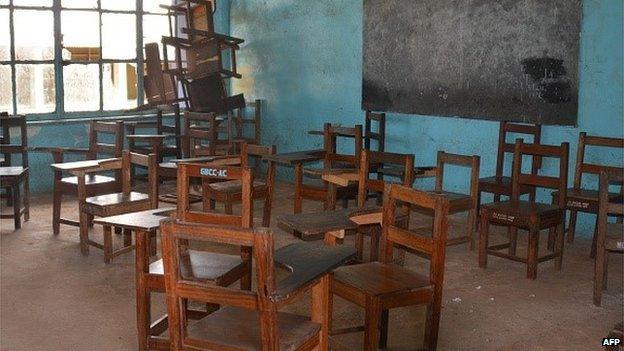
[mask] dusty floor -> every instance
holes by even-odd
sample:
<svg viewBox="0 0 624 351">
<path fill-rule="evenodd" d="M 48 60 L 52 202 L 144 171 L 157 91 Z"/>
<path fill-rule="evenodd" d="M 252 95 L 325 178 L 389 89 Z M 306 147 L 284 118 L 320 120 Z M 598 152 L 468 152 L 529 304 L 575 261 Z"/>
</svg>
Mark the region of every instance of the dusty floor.
<svg viewBox="0 0 624 351">
<path fill-rule="evenodd" d="M 32 198 L 31 220 L 16 232 L 10 220 L 2 220 L 0 234 L 0 351 L 38 350 L 136 350 L 136 340 L 134 282 L 134 258 L 132 253 L 118 257 L 109 265 L 104 265 L 102 252 L 92 247 L 90 257 L 82 257 L 79 251 L 77 228 L 64 226 L 59 237 L 53 237 L 51 230 L 51 200 L 48 195 Z M 612 255 L 609 260 L 609 286 L 603 297 L 603 307 L 597 307 L 592 304 L 593 263 L 588 256 L 590 241 L 582 238 L 565 247 L 563 271 L 555 272 L 551 262 L 540 264 L 536 282 L 525 279 L 525 267 L 521 264 L 497 258 L 490 258 L 487 271 L 478 268 L 476 251 L 469 252 L 465 245 L 450 247 L 447 252 L 444 294 L 439 341 L 439 350 L 601 350 L 600 342 L 618 320 L 622 320 L 622 256 Z M 390 312 L 390 345 L 392 349 L 416 349 L 422 340 L 423 310 L 419 308 L 405 308 Z M 335 326 L 353 325 L 362 320 L 363 312 L 358 308 L 336 298 L 334 310 Z M 292 191 L 288 185 L 279 184 L 273 216 L 290 212 L 292 207 Z M 362 333 L 338 337 L 335 341 L 349 349 L 360 349 Z M 276 228 L 276 246 L 282 246 L 296 240 L 290 235 Z M 76 214 L 76 204 L 68 198 L 64 205 L 64 214 Z M 422 270 L 424 266 L 419 259 L 409 257 L 406 266 Z M 162 296 L 155 296 L 154 301 L 155 311 L 163 311 Z M 292 307 L 294 311 L 306 313 L 306 300 Z M 95 226 L 93 237 L 100 239 L 101 227 Z M 309 204 L 308 209 L 319 205 Z M 520 251 L 525 243 L 521 241 Z"/>
</svg>

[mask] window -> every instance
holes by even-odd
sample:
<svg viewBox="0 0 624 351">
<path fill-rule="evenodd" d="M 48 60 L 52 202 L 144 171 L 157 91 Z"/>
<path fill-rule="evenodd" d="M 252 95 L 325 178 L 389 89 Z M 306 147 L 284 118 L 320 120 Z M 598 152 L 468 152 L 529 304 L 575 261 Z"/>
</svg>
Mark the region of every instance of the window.
<svg viewBox="0 0 624 351">
<path fill-rule="evenodd" d="M 144 66 L 142 49 L 145 43 L 160 42 L 161 36 L 170 34 L 170 23 L 165 11 L 159 5 L 172 4 L 170 0 L 0 0 L 0 110 L 13 113 L 32 114 L 47 117 L 55 116 L 62 117 L 68 113 L 75 115 L 94 116 L 131 109 L 143 103 L 144 97 L 142 83 Z"/>
</svg>

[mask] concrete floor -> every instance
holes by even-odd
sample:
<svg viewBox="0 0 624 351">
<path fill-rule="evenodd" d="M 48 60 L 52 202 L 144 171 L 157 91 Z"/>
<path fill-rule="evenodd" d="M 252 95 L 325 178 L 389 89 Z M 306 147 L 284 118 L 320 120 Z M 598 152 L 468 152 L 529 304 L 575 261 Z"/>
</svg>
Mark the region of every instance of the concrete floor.
<svg viewBox="0 0 624 351">
<path fill-rule="evenodd" d="M 118 257 L 109 265 L 104 265 L 102 251 L 92 248 L 89 257 L 80 256 L 77 228 L 64 226 L 58 238 L 51 233 L 51 198 L 47 195 L 32 197 L 31 220 L 14 232 L 11 220 L 2 220 L 0 228 L 0 350 L 12 351 L 29 350 L 136 350 L 134 258 L 132 253 Z M 470 252 L 465 245 L 450 247 L 447 252 L 444 294 L 439 341 L 439 350 L 600 350 L 601 337 L 606 336 L 615 323 L 622 320 L 622 255 L 609 257 L 609 286 L 604 295 L 602 308 L 592 305 L 593 262 L 588 256 L 590 241 L 580 237 L 572 245 L 566 245 L 562 272 L 555 272 L 551 262 L 540 264 L 536 282 L 525 279 L 525 265 L 492 257 L 487 270 L 477 268 L 477 251 Z M 390 313 L 390 345 L 392 349 L 414 349 L 420 345 L 423 335 L 423 308 L 416 307 L 399 309 Z M 359 308 L 336 298 L 334 309 L 334 323 L 337 327 L 357 324 L 362 321 L 363 313 Z M 279 184 L 272 216 L 292 212 L 292 188 L 286 184 Z M 361 349 L 363 334 L 338 336 L 334 341 L 348 349 Z M 276 247 L 298 240 L 275 227 Z M 420 259 L 408 255 L 407 267 L 423 271 L 427 268 Z M 77 216 L 75 202 L 68 199 L 64 204 L 64 213 Z M 303 300 L 288 309 L 306 314 L 307 300 Z M 153 303 L 157 312 L 165 310 L 161 296 L 156 296 Z M 101 227 L 95 226 L 93 237 L 101 240 Z M 525 237 L 521 234 L 520 251 L 525 247 Z M 306 209 L 318 208 L 318 204 L 309 204 Z"/>
</svg>

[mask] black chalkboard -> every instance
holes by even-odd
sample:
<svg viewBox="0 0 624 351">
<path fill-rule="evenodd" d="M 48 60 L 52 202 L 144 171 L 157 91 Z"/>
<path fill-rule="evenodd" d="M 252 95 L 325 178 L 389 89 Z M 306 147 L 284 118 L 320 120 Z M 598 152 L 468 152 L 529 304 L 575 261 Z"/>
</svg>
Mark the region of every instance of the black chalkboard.
<svg viewBox="0 0 624 351">
<path fill-rule="evenodd" d="M 531 122 L 544 124 L 575 125 L 577 120 L 578 94 L 578 61 L 581 7 L 579 0 L 364 0 L 362 108 L 366 110 L 386 111 L 413 114 Z"/>
</svg>

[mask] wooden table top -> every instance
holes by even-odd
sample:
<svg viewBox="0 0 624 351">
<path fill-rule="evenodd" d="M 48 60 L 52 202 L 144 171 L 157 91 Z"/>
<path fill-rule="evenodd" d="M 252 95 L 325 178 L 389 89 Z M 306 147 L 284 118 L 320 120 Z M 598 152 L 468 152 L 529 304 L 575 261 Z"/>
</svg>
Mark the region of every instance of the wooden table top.
<svg viewBox="0 0 624 351">
<path fill-rule="evenodd" d="M 273 155 L 266 155 L 262 158 L 265 160 L 275 162 L 280 164 L 289 165 L 294 165 L 302 163 L 306 163 L 310 162 L 317 161 L 322 157 L 325 151 L 322 149 L 317 149 L 315 150 L 311 150 L 292 152 L 275 154 Z"/>
<path fill-rule="evenodd" d="M 108 158 L 106 159 L 86 160 L 80 161 L 76 161 L 59 163 L 55 163 L 50 165 L 53 169 L 61 171 L 71 171 L 84 170 L 96 168 L 100 166 L 100 163 L 104 162 L 113 161 L 117 158 Z"/>
<path fill-rule="evenodd" d="M 157 229 L 160 225 L 160 221 L 165 218 L 167 218 L 175 211 L 175 207 L 169 207 L 167 208 L 160 208 L 143 211 L 129 213 L 107 217 L 98 218 L 94 219 L 94 223 L 110 226 L 121 227 L 126 229 L 151 231 Z"/>
<path fill-rule="evenodd" d="M 274 262 L 278 265 L 293 272 L 288 276 L 277 283 L 277 287 L 270 297 L 275 302 L 287 299 L 303 285 L 320 277 L 338 267 L 343 265 L 355 257 L 356 253 L 356 249 L 350 245 L 343 245 L 330 247 L 316 243 L 303 243 L 299 242 L 286 246 L 275 251 L 274 258 Z"/>
<path fill-rule="evenodd" d="M 322 179 L 328 182 L 336 185 L 345 187 L 351 184 L 357 183 L 359 179 L 359 174 L 354 172 L 347 172 L 343 173 L 328 173 L 321 176 Z"/>
</svg>

